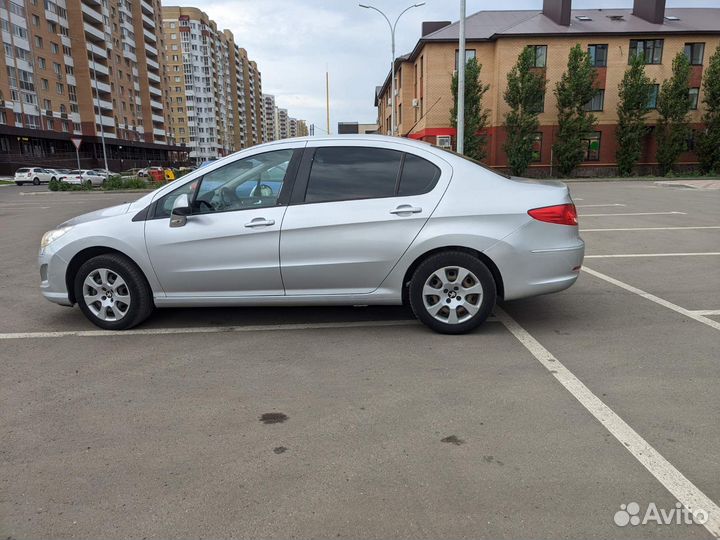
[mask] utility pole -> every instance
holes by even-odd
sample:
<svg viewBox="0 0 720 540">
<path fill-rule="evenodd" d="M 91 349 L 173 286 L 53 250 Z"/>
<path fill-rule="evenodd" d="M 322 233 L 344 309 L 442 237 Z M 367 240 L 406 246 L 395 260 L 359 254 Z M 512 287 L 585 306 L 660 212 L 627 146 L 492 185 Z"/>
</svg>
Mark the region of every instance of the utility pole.
<svg viewBox="0 0 720 540">
<path fill-rule="evenodd" d="M 326 68 L 326 112 L 327 130 L 328 136 L 330 133 L 330 108 L 329 85 L 329 73 Z"/>
<path fill-rule="evenodd" d="M 458 85 L 457 108 L 457 143 L 456 147 L 459 154 L 464 154 L 465 111 L 465 80 L 466 54 L 465 50 L 466 46 L 465 32 L 466 0 L 460 0 L 459 40 L 458 61 Z"/>
<path fill-rule="evenodd" d="M 99 101 L 98 76 L 97 69 L 96 71 L 95 55 L 93 49 L 90 49 L 93 67 L 94 75 L 94 79 L 95 95 L 97 102 L 98 115 L 100 119 L 100 125 L 101 139 L 105 171 L 109 171 L 106 150 L 104 132 L 103 117 L 101 113 L 101 107 Z M 91 44 L 91 47 L 95 46 Z"/>
</svg>

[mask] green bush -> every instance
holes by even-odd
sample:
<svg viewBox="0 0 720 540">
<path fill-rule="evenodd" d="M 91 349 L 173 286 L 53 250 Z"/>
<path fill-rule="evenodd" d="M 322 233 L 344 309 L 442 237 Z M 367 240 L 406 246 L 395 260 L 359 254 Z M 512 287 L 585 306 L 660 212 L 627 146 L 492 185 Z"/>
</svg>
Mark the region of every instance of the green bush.
<svg viewBox="0 0 720 540">
<path fill-rule="evenodd" d="M 63 182 L 55 179 L 49 182 L 49 189 L 52 191 L 87 191 L 92 190 L 92 186 L 88 184 L 80 184 L 80 185 Z"/>
<path fill-rule="evenodd" d="M 104 190 L 114 190 L 137 189 L 148 189 L 148 184 L 144 179 L 135 177 L 125 177 L 113 176 L 104 182 L 103 187 Z"/>
</svg>

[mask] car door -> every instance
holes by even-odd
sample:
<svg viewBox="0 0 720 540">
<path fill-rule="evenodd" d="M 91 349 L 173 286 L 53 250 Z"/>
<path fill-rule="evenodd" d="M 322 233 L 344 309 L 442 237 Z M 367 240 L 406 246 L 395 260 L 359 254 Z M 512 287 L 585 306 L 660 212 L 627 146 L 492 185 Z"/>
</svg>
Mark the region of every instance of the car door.
<svg viewBox="0 0 720 540">
<path fill-rule="evenodd" d="M 207 171 L 157 199 L 153 204 L 151 219 L 146 220 L 145 232 L 148 254 L 158 279 L 168 297 L 184 297 L 228 298 L 263 295 L 284 295 L 279 266 L 279 234 L 291 187 L 302 151 L 295 145 L 279 145 L 279 149 L 267 150 L 234 160 L 219 167 L 208 167 Z M 175 198 L 185 193 L 191 201 L 192 213 L 183 227 L 170 227 L 170 215 Z M 285 172 L 273 189 L 265 183 L 268 170 L 283 167 Z"/>
<path fill-rule="evenodd" d="M 420 231 L 440 200 L 451 178 L 451 167 L 443 160 L 426 151 L 400 143 L 361 141 L 308 142 L 289 208 L 284 218 L 280 242 L 281 269 L 287 295 L 368 293 L 377 289 Z"/>
</svg>

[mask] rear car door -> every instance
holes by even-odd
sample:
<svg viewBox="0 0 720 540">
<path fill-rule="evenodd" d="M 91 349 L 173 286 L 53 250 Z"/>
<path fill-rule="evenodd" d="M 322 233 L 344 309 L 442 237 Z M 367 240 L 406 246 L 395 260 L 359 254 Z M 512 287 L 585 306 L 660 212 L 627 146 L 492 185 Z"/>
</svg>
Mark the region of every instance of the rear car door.
<svg viewBox="0 0 720 540">
<path fill-rule="evenodd" d="M 449 164 L 431 153 L 404 144 L 356 140 L 350 141 L 310 141 L 305 152 L 289 206 L 284 218 L 280 241 L 281 268 L 286 295 L 369 293 L 377 289 L 420 231 L 441 199 L 452 174 Z"/>
<path fill-rule="evenodd" d="M 279 244 L 280 228 L 294 177 L 302 153 L 301 144 L 282 144 L 231 162 L 208 171 L 202 177 L 188 182 L 160 198 L 154 204 L 152 219 L 147 220 L 145 231 L 147 250 L 158 279 L 168 298 L 230 298 L 265 295 L 284 295 L 279 265 Z M 184 226 L 175 228 L 169 226 L 171 210 L 175 199 L 185 193 L 191 201 L 192 212 Z"/>
</svg>

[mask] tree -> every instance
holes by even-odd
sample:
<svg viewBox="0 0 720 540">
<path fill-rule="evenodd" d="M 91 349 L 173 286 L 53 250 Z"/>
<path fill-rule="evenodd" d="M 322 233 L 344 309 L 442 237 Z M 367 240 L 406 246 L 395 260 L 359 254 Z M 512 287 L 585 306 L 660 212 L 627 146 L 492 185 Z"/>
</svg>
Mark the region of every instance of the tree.
<svg viewBox="0 0 720 540">
<path fill-rule="evenodd" d="M 701 171 L 705 173 L 714 172 L 720 172 L 720 45 L 710 58 L 708 67 L 705 71 L 703 82 L 703 103 L 706 109 L 703 115 L 703 121 L 706 130 L 699 135 L 697 149 Z"/>
<path fill-rule="evenodd" d="M 558 110 L 558 133 L 553 148 L 554 157 L 560 176 L 569 176 L 572 172 L 584 159 L 586 150 L 583 144 L 583 137 L 587 136 L 593 129 L 596 123 L 596 119 L 594 115 L 586 111 L 586 105 L 595 95 L 597 91 L 594 86 L 596 75 L 596 71 L 591 62 L 589 54 L 577 43 L 570 51 L 567 67 L 556 87 L 555 92 Z"/>
<path fill-rule="evenodd" d="M 660 169 L 660 174 L 665 175 L 671 171 L 680 154 L 687 149 L 687 142 L 690 132 L 688 121 L 688 114 L 690 110 L 689 85 L 690 75 L 690 63 L 684 51 L 680 51 L 673 60 L 672 67 L 672 76 L 663 82 L 659 94 L 657 107 L 659 115 L 657 126 L 657 149 L 656 156 Z"/>
<path fill-rule="evenodd" d="M 542 108 L 544 97 L 546 82 L 544 78 L 532 70 L 534 62 L 534 50 L 527 46 L 519 56 L 516 64 L 507 75 L 508 85 L 504 93 L 504 99 L 511 109 L 505 116 L 505 126 L 507 138 L 504 148 L 512 174 L 518 176 L 523 175 L 532 161 L 534 136 L 539 127 L 538 115 Z"/>
<path fill-rule="evenodd" d="M 464 154 L 479 161 L 486 157 L 486 135 L 482 132 L 487 126 L 489 115 L 489 110 L 483 108 L 483 97 L 489 89 L 489 85 L 482 85 L 480 78 L 482 66 L 476 59 L 472 58 L 466 63 L 465 78 L 465 113 L 464 136 Z M 451 89 L 454 101 L 451 111 L 451 125 L 457 128 L 457 112 L 458 78 L 456 73 L 452 78 Z"/>
<path fill-rule="evenodd" d="M 645 73 L 645 60 L 640 54 L 631 60 L 631 65 L 626 71 L 619 87 L 618 117 L 616 158 L 621 176 L 628 176 L 632 174 L 635 164 L 639 161 L 642 150 L 642 140 L 647 131 L 645 123 L 645 118 L 648 112 L 648 104 L 655 81 L 650 79 Z"/>
</svg>

